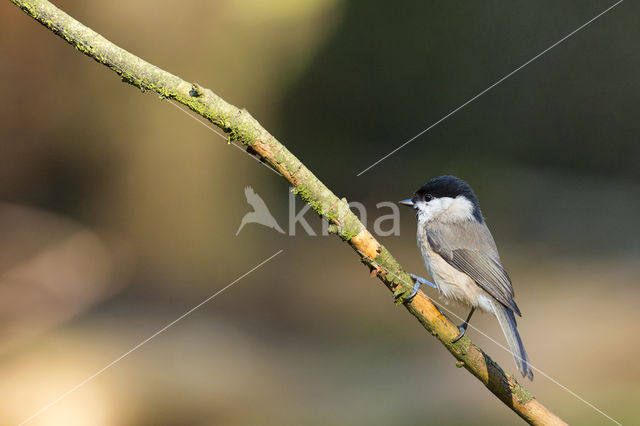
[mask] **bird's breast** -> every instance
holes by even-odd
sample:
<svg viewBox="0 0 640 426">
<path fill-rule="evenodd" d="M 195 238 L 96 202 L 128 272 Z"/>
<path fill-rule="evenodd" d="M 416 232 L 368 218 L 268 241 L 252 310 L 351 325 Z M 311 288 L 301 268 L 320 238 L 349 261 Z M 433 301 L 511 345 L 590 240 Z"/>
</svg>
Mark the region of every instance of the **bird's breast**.
<svg viewBox="0 0 640 426">
<path fill-rule="evenodd" d="M 475 282 L 471 277 L 452 266 L 439 254 L 434 250 L 429 243 L 426 232 L 427 228 L 418 226 L 417 241 L 427 270 L 434 281 L 443 297 L 449 300 L 457 302 L 467 306 L 474 306 L 488 312 L 493 311 L 489 295 L 479 286 Z"/>
</svg>

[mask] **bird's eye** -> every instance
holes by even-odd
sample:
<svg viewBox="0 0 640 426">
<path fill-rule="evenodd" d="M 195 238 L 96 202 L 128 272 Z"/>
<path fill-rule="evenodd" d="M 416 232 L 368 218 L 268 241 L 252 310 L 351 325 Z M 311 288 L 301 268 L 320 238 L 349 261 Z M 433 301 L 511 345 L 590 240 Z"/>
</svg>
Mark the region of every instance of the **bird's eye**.
<svg viewBox="0 0 640 426">
<path fill-rule="evenodd" d="M 433 199 L 432 195 L 428 194 L 425 194 L 424 197 L 424 201 L 428 202 L 432 200 Z"/>
</svg>

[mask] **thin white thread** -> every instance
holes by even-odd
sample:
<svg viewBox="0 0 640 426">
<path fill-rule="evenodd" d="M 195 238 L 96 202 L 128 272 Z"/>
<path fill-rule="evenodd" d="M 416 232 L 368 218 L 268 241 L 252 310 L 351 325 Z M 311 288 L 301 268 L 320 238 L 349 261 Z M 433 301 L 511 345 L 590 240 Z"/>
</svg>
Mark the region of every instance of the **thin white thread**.
<svg viewBox="0 0 640 426">
<path fill-rule="evenodd" d="M 193 312 L 250 274 L 283 252 L 282 249 L 277 252 L 262 262 L 227 285 L 168 324 L 112 361 L 101 369 L 62 394 L 57 398 L 44 406 L 33 414 L 21 422 L 19 426 L 24 425 L 40 415 L 75 391 L 83 386 L 105 371 L 130 354 Z"/>
<path fill-rule="evenodd" d="M 536 371 L 570 394 L 590 407 L 614 423 L 621 426 L 621 424 L 591 403 L 580 396 L 576 393 L 553 378 L 543 371 L 528 362 L 529 366 Z M 467 326 L 478 332 L 498 346 L 509 353 L 515 358 L 519 359 L 521 361 L 525 361 L 508 348 L 498 342 L 490 336 L 469 323 Z M 396 278 L 406 284 L 410 286 L 414 285 L 414 282 L 410 283 L 393 273 L 387 270 L 372 260 L 371 263 L 376 265 L 387 272 L 386 273 Z M 461 321 L 465 320 L 441 304 L 437 305 Z M 426 296 L 427 297 L 431 302 L 431 299 Z"/>
<path fill-rule="evenodd" d="M 168 103 L 184 113 L 188 116 L 204 126 L 219 136 L 226 141 L 228 141 L 228 138 L 218 131 L 215 127 L 211 126 L 179 106 L 175 104 L 169 100 L 165 98 L 168 102 Z M 246 151 L 234 142 L 229 143 L 262 165 L 282 177 L 282 174 Z"/>
<path fill-rule="evenodd" d="M 625 0 L 620 0 L 590 20 L 553 44 L 532 58 L 479 93 L 455 109 L 450 112 L 440 119 L 398 147 L 369 166 L 356 175 L 358 177 L 377 165 L 401 149 L 457 112 L 501 83 L 540 57 L 578 32 L 599 18 L 624 1 Z"/>
</svg>

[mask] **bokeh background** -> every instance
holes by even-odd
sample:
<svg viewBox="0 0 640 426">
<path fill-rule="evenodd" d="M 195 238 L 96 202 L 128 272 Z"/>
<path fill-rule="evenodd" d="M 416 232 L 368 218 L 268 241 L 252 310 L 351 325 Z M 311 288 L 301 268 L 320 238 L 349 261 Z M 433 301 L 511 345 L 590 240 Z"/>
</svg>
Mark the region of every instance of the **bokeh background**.
<svg viewBox="0 0 640 426">
<path fill-rule="evenodd" d="M 158 97 L 123 84 L 113 73 L 78 53 L 6 1 L 0 5 L 0 336 L 0 424 L 18 423 L 280 249 L 283 253 L 71 394 L 29 423 L 36 425 L 311 425 L 516 424 L 519 420 L 455 362 L 362 266 L 350 248 L 334 237 L 307 236 L 299 226 L 295 238 L 255 224 L 235 235 L 243 215 L 249 211 L 243 188 L 251 186 L 261 195 L 282 227 L 288 228 L 288 187 L 284 181 Z M 338 194 L 367 205 L 370 225 L 377 216 L 376 203 L 404 198 L 432 176 L 450 172 L 473 184 L 513 280 L 523 316 L 519 326 L 533 365 L 624 424 L 640 423 L 640 346 L 637 341 L 640 263 L 640 79 L 638 3 L 625 2 L 365 174 L 355 174 L 611 5 L 604 1 L 536 2 L 401 2 L 321 0 L 109 1 L 60 0 L 55 4 L 122 47 L 175 74 L 210 88 L 228 101 L 249 110 Z M 542 402 L 572 424 L 605 424 L 609 421 L 538 372 L 529 387 Z M 414 214 L 403 210 L 400 235 L 380 238 L 408 270 L 426 275 L 416 248 Z M 469 334 L 510 372 L 516 371 L 510 355 L 472 329 Z M 504 344 L 498 324 L 492 317 L 477 315 L 472 324 Z M 317 232 L 321 224 L 311 211 L 306 217 Z"/>
</svg>

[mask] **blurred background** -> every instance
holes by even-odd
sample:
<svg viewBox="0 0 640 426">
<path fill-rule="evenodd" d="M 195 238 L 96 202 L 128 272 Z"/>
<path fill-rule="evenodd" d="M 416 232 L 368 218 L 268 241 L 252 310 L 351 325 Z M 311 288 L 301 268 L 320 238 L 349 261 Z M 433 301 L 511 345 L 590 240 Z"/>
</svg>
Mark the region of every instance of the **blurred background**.
<svg viewBox="0 0 640 426">
<path fill-rule="evenodd" d="M 123 84 L 111 71 L 83 56 L 6 1 L 0 5 L 0 127 L 0 424 L 17 424 L 279 250 L 284 252 L 29 422 L 35 425 L 314 425 L 515 424 L 520 420 L 456 363 L 362 266 L 350 248 L 334 237 L 308 236 L 299 225 L 294 238 L 252 223 L 235 236 L 242 216 L 250 210 L 243 191 L 249 185 L 264 199 L 282 228 L 289 228 L 288 186 L 283 180 L 158 97 Z M 405 198 L 429 178 L 446 173 L 461 176 L 474 186 L 512 279 L 523 316 L 519 326 L 533 365 L 624 424 L 639 424 L 640 346 L 637 341 L 640 263 L 640 120 L 639 4 L 625 2 L 360 177 L 357 173 L 611 5 L 604 1 L 404 2 L 317 0 L 139 2 L 59 0 L 56 5 L 117 44 L 164 69 L 209 88 L 229 102 L 247 109 L 339 195 L 366 204 L 372 225 L 378 202 Z M 607 424 L 608 420 L 537 372 L 535 382 L 525 384 L 543 403 L 571 424 Z M 411 211 L 402 211 L 400 235 L 380 239 L 410 272 L 426 274 L 415 244 L 415 219 Z M 472 329 L 469 334 L 509 372 L 516 371 L 510 355 Z M 478 314 L 472 324 L 504 345 L 496 319 Z M 311 211 L 305 218 L 318 233 L 322 223 Z"/>
</svg>

